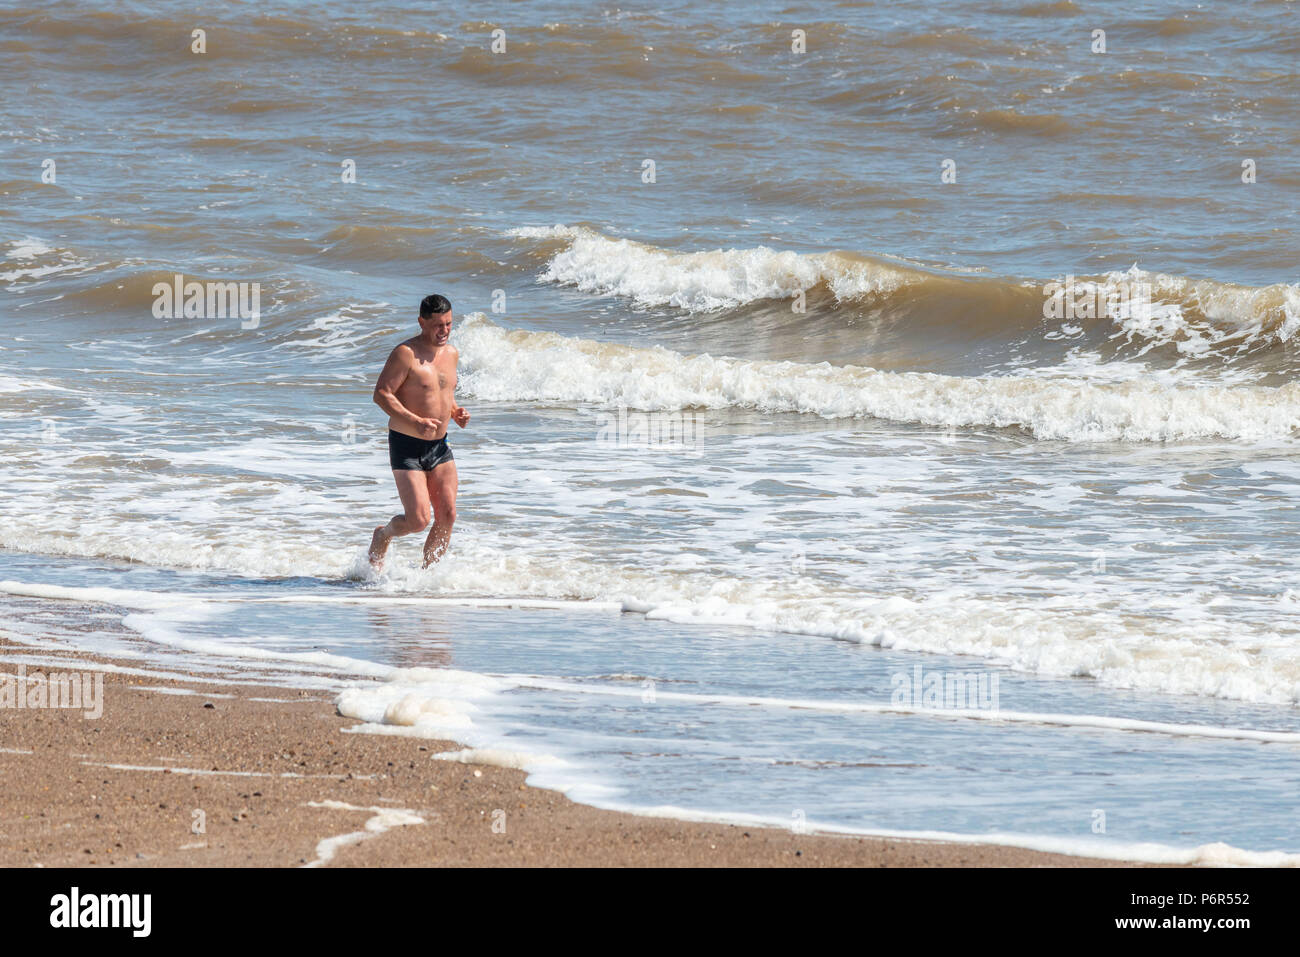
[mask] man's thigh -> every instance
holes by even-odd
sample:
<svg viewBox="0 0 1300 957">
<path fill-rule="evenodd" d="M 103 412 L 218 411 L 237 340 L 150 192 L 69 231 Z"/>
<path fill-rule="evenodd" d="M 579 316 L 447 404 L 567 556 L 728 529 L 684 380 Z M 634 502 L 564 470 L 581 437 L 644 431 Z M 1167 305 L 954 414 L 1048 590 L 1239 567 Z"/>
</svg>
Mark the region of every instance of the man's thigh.
<svg viewBox="0 0 1300 957">
<path fill-rule="evenodd" d="M 408 515 L 416 514 L 421 510 L 421 506 L 427 507 L 431 504 L 428 486 L 426 482 L 426 475 L 431 474 L 418 470 L 394 470 L 393 475 L 404 511 Z"/>
<path fill-rule="evenodd" d="M 435 519 L 443 510 L 454 506 L 458 487 L 458 475 L 454 460 L 439 465 L 427 474 L 427 494 L 435 512 Z"/>
</svg>

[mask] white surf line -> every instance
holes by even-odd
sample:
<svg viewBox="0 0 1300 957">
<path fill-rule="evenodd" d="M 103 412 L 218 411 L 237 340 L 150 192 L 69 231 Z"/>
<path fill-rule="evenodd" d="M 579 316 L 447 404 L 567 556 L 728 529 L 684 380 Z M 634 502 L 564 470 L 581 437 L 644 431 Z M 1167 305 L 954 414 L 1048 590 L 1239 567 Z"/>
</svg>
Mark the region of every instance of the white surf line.
<svg viewBox="0 0 1300 957">
<path fill-rule="evenodd" d="M 373 812 L 374 816 L 365 823 L 364 830 L 347 833 L 319 841 L 316 850 L 316 859 L 302 866 L 306 868 L 319 867 L 329 862 L 342 847 L 349 846 L 374 837 L 392 828 L 426 823 L 423 818 L 410 809 L 371 807 L 361 807 L 334 800 L 308 802 L 306 806 L 340 810 Z"/>
<path fill-rule="evenodd" d="M 622 602 L 525 598 L 447 597 L 364 595 L 360 596 L 293 594 L 275 596 L 253 595 L 210 595 L 198 593 L 171 593 L 138 591 L 101 587 L 81 588 L 4 580 L 0 582 L 0 593 L 18 596 L 82 601 L 150 610 L 193 602 L 218 603 L 286 603 L 383 605 L 392 604 L 502 608 L 577 610 L 622 613 L 625 609 Z"/>
<path fill-rule="evenodd" d="M 281 597 L 255 597 L 227 596 L 195 599 L 212 602 L 336 604 L 360 604 L 364 605 L 393 604 L 503 608 L 574 610 L 622 613 L 625 609 L 622 602 L 548 599 L 396 596 L 391 597 L 369 596 L 328 596 L 288 595 Z"/>
<path fill-rule="evenodd" d="M 656 699 L 741 706 L 760 706 L 845 713 L 905 714 L 943 718 L 1008 722 L 1155 733 L 1178 736 L 1300 744 L 1300 732 L 1273 731 L 1178 724 L 1102 716 L 961 709 L 931 709 L 879 704 L 794 700 L 723 695 L 689 695 L 671 692 L 656 692 Z M 121 591 L 109 588 L 71 588 L 49 585 L 33 585 L 7 580 L 0 583 L 0 593 L 113 603 L 106 593 L 149 597 L 153 609 L 160 598 L 173 605 L 187 601 L 214 602 L 359 604 L 406 604 L 597 610 L 615 612 L 640 611 L 627 603 L 566 600 L 438 598 L 427 597 L 333 596 L 293 595 L 271 597 L 257 596 L 217 596 Z M 641 691 L 597 688 L 586 685 L 501 675 L 526 687 L 640 698 Z M 294 652 L 265 656 L 274 661 L 293 660 Z M 180 680 L 210 683 L 224 683 L 218 679 L 186 678 Z M 147 673 L 118 668 L 100 668 L 131 673 Z M 253 683 L 227 680 L 228 684 Z"/>
<path fill-rule="evenodd" d="M 34 753 L 33 751 L 29 750 L 6 748 L 0 747 L 0 753 L 9 754 L 30 755 Z"/>
<path fill-rule="evenodd" d="M 721 695 L 694 695 L 677 692 L 656 692 L 655 699 L 687 703 L 750 707 L 755 706 L 838 713 L 897 714 L 952 719 L 961 719 L 1156 733 L 1174 736 L 1243 740 L 1274 743 L 1300 744 L 1300 732 L 1276 731 L 1179 724 L 1104 716 L 1057 713 L 1012 712 L 997 710 L 912 708 L 902 705 Z M 498 675 L 523 687 L 533 687 L 545 690 L 566 691 L 639 699 L 644 692 L 640 689 L 601 688 L 582 684 L 521 675 Z"/>
<path fill-rule="evenodd" d="M 15 661 L 30 664 L 49 666 L 54 665 L 70 670 L 111 673 L 174 681 L 185 684 L 208 684 L 255 687 L 287 687 L 291 690 L 331 691 L 333 687 L 310 689 L 300 689 L 298 685 L 285 686 L 276 684 L 269 680 L 252 680 L 234 677 L 212 677 L 128 667 L 105 662 L 89 662 L 82 658 L 43 658 L 29 652 L 27 657 L 21 657 L 17 654 L 6 657 L 4 661 Z M 63 649 L 60 645 L 60 650 L 65 650 L 70 654 L 79 654 L 93 656 L 102 655 L 107 658 L 115 657 L 114 652 L 82 651 L 75 649 Z M 18 641 L 17 637 L 0 628 L 0 638 Z M 142 637 L 139 632 L 132 631 L 131 637 Z M 225 658 L 238 657 L 227 652 Z M 270 658 L 258 658 L 257 660 L 279 660 Z M 292 671 L 286 662 L 284 670 Z M 25 647 L 32 647 L 23 641 Z M 295 671 L 295 677 L 302 672 Z"/>
<path fill-rule="evenodd" d="M 0 582 L 0 593 L 17 596 L 90 602 L 102 604 L 135 607 L 146 611 L 194 600 L 189 596 L 102 587 L 86 587 L 80 588 L 5 580 Z"/>
<path fill-rule="evenodd" d="M 1183 848 L 1151 842 L 1114 843 L 1077 838 L 1009 833 L 969 834 L 941 831 L 917 831 L 829 826 L 806 822 L 802 833 L 811 835 L 872 837 L 897 840 L 1001 846 L 1069 856 L 1149 863 L 1182 864 L 1195 866 L 1300 867 L 1300 855 L 1283 851 L 1253 851 L 1218 842 Z M 615 803 L 603 803 L 593 805 L 637 816 L 791 830 L 790 819 L 749 813 L 696 811 L 671 805 L 639 807 Z"/>
<path fill-rule="evenodd" d="M 143 686 L 135 685 L 133 690 L 147 691 L 166 695 L 197 696 L 214 699 L 233 699 L 237 696 L 228 694 L 211 692 L 201 693 L 197 690 L 186 688 L 172 688 L 161 686 Z"/>
<path fill-rule="evenodd" d="M 113 770 L 136 771 L 190 775 L 281 778 L 319 778 L 338 779 L 344 776 L 339 774 L 304 774 L 293 772 L 260 772 L 204 769 L 170 766 L 144 766 L 88 761 L 82 761 L 81 765 L 100 767 Z M 354 774 L 352 779 L 364 779 L 372 776 Z"/>
</svg>

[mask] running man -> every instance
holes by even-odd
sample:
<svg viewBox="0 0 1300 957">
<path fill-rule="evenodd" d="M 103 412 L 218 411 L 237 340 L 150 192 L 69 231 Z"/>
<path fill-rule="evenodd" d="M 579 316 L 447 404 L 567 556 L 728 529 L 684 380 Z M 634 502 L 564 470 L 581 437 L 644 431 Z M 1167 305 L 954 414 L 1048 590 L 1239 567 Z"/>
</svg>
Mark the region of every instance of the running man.
<svg viewBox="0 0 1300 957">
<path fill-rule="evenodd" d="M 430 295 L 421 300 L 418 320 L 422 333 L 398 345 L 389 357 L 375 387 L 373 399 L 389 416 L 389 440 L 390 462 L 404 512 L 374 530 L 369 551 L 370 564 L 379 571 L 392 538 L 422 531 L 433 521 L 423 550 L 425 568 L 440 559 L 447 549 L 454 522 L 458 475 L 446 438 L 450 420 L 465 428 L 471 415 L 454 401 L 459 351 L 448 343 L 453 319 L 450 302 L 442 295 Z"/>
</svg>

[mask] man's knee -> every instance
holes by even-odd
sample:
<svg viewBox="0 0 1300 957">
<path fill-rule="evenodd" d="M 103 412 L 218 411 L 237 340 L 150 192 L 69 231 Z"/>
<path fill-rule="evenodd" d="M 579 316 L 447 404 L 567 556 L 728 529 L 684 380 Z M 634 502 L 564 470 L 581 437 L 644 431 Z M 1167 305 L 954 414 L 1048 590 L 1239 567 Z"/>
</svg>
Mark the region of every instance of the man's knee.
<svg viewBox="0 0 1300 957">
<path fill-rule="evenodd" d="M 436 516 L 437 524 L 444 527 L 449 527 L 454 524 L 456 517 L 456 510 L 454 502 L 446 501 L 441 501 L 437 504 L 436 511 Z"/>
<path fill-rule="evenodd" d="M 415 531 L 421 531 L 428 526 L 431 518 L 431 508 L 427 505 L 421 505 L 409 511 L 405 514 L 405 518 L 408 523 L 413 526 Z"/>
</svg>

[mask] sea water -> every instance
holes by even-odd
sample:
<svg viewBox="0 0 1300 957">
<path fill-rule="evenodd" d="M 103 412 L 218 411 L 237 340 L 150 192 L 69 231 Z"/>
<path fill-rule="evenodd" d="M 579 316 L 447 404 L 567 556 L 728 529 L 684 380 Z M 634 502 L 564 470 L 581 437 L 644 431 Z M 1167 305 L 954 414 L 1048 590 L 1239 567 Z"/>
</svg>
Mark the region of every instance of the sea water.
<svg viewBox="0 0 1300 957">
<path fill-rule="evenodd" d="M 0 593 L 4 633 L 40 655 L 72 647 L 138 661 L 141 672 L 269 681 L 326 692 L 366 731 L 453 738 L 474 758 L 527 767 L 533 782 L 602 806 L 814 829 L 935 834 L 1147 859 L 1263 862 L 1300 851 L 1293 818 L 1300 694 L 1300 585 L 1295 562 L 1300 301 L 1296 278 L 1297 31 L 1291 6 L 1067 3 L 1017 6 L 854 4 L 803 12 L 780 5 L 583 7 L 210 4 L 201 24 L 178 5 L 9 8 L 0 13 L 6 99 L 0 196 Z M 426 572 L 415 540 L 401 540 L 378 575 L 363 560 L 370 532 L 398 508 L 372 383 L 429 292 L 452 299 L 467 429 L 450 432 L 461 484 L 451 553 Z M 179 282 L 257 284 L 225 312 L 165 300 Z"/>
</svg>

